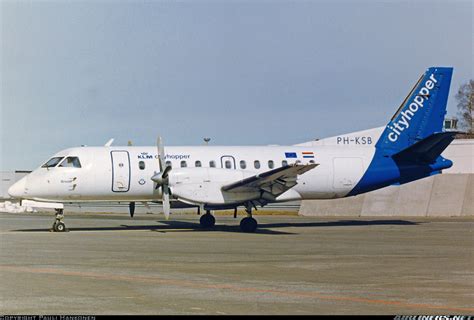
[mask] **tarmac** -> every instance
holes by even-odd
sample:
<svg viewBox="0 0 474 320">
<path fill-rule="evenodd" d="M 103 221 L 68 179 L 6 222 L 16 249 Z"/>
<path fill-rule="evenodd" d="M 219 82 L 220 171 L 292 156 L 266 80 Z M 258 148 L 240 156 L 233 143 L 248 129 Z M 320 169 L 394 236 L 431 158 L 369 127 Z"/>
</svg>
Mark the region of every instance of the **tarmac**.
<svg viewBox="0 0 474 320">
<path fill-rule="evenodd" d="M 235 220 L 230 216 L 217 216 L 217 226 L 211 230 L 200 229 L 197 215 L 172 215 L 168 222 L 159 214 L 136 216 L 133 220 L 122 214 L 66 214 L 66 224 L 71 231 L 64 233 L 48 232 L 54 215 L 39 213 L 0 213 L 0 314 L 322 314 L 474 314 L 474 219 L 470 217 L 443 218 L 317 217 L 285 216 L 256 216 L 260 224 L 256 233 L 251 234 L 239 232 L 239 219 Z"/>
</svg>

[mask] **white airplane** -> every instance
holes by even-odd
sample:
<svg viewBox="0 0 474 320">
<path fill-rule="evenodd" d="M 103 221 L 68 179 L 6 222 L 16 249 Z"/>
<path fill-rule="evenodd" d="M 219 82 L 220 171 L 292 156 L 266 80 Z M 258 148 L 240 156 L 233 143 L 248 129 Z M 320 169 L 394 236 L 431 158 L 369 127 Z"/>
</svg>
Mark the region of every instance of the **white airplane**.
<svg viewBox="0 0 474 320">
<path fill-rule="evenodd" d="M 33 206 L 49 206 L 56 209 L 56 217 L 53 227 L 53 231 L 65 231 L 66 227 L 63 221 L 63 203 L 105 201 L 125 201 L 130 203 L 130 213 L 133 218 L 135 202 L 162 202 L 165 216 L 169 216 L 171 203 L 192 206 L 207 212 L 200 219 L 201 226 L 209 228 L 216 223 L 210 210 L 235 209 L 241 206 L 245 207 L 248 217 L 242 219 L 240 225 L 244 232 L 254 232 L 258 224 L 252 216 L 252 208 L 275 202 L 312 199 L 329 199 L 353 196 L 391 185 L 402 184 L 440 173 L 442 169 L 452 167 L 452 162 L 442 157 L 441 153 L 453 140 L 455 133 L 442 131 L 453 68 L 431 67 L 422 75 L 386 126 L 289 146 L 193 146 L 164 148 L 160 137 L 156 147 L 122 146 L 111 146 L 111 141 L 102 147 L 78 147 L 60 151 L 40 167 L 14 184 L 8 191 L 12 197 L 28 201 Z"/>
</svg>

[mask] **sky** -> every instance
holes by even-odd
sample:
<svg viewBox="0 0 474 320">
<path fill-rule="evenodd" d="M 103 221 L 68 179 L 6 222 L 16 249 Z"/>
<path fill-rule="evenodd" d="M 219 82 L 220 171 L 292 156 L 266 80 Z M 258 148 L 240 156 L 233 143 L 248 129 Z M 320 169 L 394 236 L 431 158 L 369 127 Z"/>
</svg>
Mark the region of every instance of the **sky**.
<svg viewBox="0 0 474 320">
<path fill-rule="evenodd" d="M 162 135 L 165 145 L 201 145 L 204 137 L 211 137 L 211 145 L 242 145 L 291 144 L 385 125 L 421 74 L 430 66 L 453 66 L 454 72 L 448 107 L 448 115 L 456 115 L 455 91 L 473 76 L 473 1 L 242 1 L 20 1 L 0 0 L 0 170 L 32 170 L 61 149 L 83 145 L 103 145 L 112 137 L 115 145 L 126 145 L 129 139 L 136 145 L 154 145 L 158 134 Z"/>
</svg>

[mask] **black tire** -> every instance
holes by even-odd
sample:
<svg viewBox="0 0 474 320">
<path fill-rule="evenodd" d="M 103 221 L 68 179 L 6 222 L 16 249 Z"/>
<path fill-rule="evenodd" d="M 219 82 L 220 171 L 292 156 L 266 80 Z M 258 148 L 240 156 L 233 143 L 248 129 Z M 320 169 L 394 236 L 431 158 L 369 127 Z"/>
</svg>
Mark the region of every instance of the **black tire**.
<svg viewBox="0 0 474 320">
<path fill-rule="evenodd" d="M 250 217 L 245 217 L 247 218 L 242 219 L 240 223 L 240 227 L 243 232 L 247 232 L 250 233 L 255 232 L 258 226 L 258 224 L 256 220 L 254 218 Z"/>
<path fill-rule="evenodd" d="M 214 217 L 210 214 L 206 214 L 202 216 L 201 215 L 200 222 L 201 227 L 206 228 L 210 228 L 214 226 L 216 221 Z"/>
<path fill-rule="evenodd" d="M 64 223 L 62 222 L 59 222 L 55 223 L 54 227 L 54 231 L 57 232 L 64 232 L 66 231 L 66 227 Z"/>
</svg>

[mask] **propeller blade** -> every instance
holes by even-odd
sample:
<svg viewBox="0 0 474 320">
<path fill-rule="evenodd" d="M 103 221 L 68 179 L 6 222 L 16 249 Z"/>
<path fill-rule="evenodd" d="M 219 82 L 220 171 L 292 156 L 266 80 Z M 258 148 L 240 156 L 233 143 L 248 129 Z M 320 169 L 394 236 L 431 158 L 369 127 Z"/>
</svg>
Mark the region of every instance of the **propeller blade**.
<svg viewBox="0 0 474 320">
<path fill-rule="evenodd" d="M 172 168 L 171 166 L 166 166 L 164 171 L 162 175 L 162 179 L 167 179 L 168 177 L 168 175 Z"/>
<path fill-rule="evenodd" d="M 129 205 L 129 210 L 131 218 L 133 218 L 135 210 L 135 202 L 130 202 Z"/>
<path fill-rule="evenodd" d="M 164 215 L 165 215 L 165 219 L 168 220 L 170 215 L 170 206 L 169 193 L 169 189 L 167 185 L 163 185 L 162 187 L 163 191 L 162 199 Z"/>
<path fill-rule="evenodd" d="M 156 183 L 155 189 L 158 189 L 158 187 L 162 187 L 162 197 L 163 209 L 166 220 L 168 220 L 170 215 L 170 195 L 168 183 L 169 183 L 168 176 L 172 168 L 171 166 L 167 166 L 165 160 L 165 154 L 163 142 L 161 136 L 158 136 L 157 141 L 158 163 L 160 172 L 155 174 L 151 179 Z"/>
<path fill-rule="evenodd" d="M 163 172 L 165 168 L 165 164 L 164 157 L 165 156 L 164 151 L 164 147 L 161 136 L 159 136 L 157 140 L 157 144 L 158 158 L 160 172 Z"/>
</svg>

